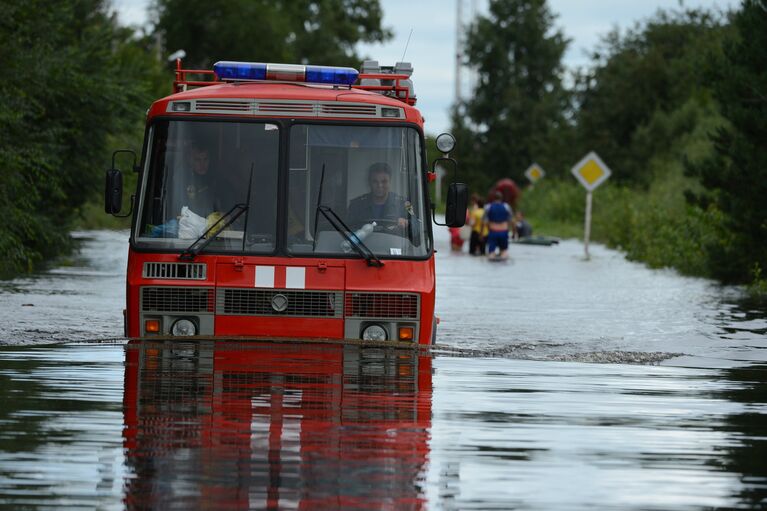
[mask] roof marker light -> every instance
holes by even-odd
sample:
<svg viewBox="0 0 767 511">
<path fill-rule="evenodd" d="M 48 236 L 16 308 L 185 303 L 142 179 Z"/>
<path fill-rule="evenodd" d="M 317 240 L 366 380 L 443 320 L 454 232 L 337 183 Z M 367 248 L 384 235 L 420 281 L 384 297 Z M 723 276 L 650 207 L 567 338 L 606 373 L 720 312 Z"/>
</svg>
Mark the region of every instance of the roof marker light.
<svg viewBox="0 0 767 511">
<path fill-rule="evenodd" d="M 220 80 L 229 81 L 268 80 L 305 82 L 312 83 L 349 86 L 357 82 L 358 71 L 352 68 L 327 66 L 304 65 L 219 61 L 214 64 L 213 69 Z"/>
<path fill-rule="evenodd" d="M 242 62 L 220 61 L 214 64 L 213 69 L 220 80 L 265 80 L 267 75 L 267 64 L 261 63 L 248 63 Z"/>
<path fill-rule="evenodd" d="M 342 85 L 353 85 L 357 80 L 359 72 L 352 68 L 344 67 L 306 65 L 306 81 L 314 83 L 322 83 Z"/>
</svg>

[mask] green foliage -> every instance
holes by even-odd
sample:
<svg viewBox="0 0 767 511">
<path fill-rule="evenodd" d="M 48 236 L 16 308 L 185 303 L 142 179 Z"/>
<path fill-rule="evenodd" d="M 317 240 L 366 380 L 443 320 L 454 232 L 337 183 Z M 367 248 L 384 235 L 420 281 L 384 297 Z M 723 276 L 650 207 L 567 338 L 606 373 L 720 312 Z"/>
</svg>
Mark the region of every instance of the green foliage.
<svg viewBox="0 0 767 511">
<path fill-rule="evenodd" d="M 683 161 L 701 161 L 708 157 L 712 150 L 707 134 L 712 127 L 721 125 L 722 119 L 710 102 L 701 103 L 698 99 L 692 99 L 672 112 L 656 111 L 649 124 L 653 132 L 673 140 L 672 147 L 663 151 L 659 150 L 649 159 L 645 173 L 652 178 L 648 187 L 625 186 L 610 179 L 593 193 L 592 238 L 624 251 L 630 259 L 642 261 L 652 267 L 673 267 L 688 275 L 709 276 L 712 272 L 706 247 L 728 242 L 728 232 L 724 229 L 722 212 L 713 207 L 704 209 L 687 204 L 684 191 L 701 188 L 695 180 L 684 175 Z M 572 178 L 565 180 L 551 180 L 547 177 L 523 196 L 521 205 L 538 232 L 537 224 L 567 226 L 567 232 L 546 232 L 567 237 L 577 227 L 576 236 L 582 237 L 585 203 L 585 190 Z"/>
<path fill-rule="evenodd" d="M 478 139 L 473 132 L 468 126 L 465 118 L 460 109 L 454 107 L 451 113 L 452 126 L 450 132 L 456 138 L 456 147 L 452 156 L 458 161 L 461 176 L 469 183 L 472 192 L 483 191 L 487 190 L 491 183 L 491 176 L 484 172 L 479 160 L 480 154 L 480 144 Z M 435 147 L 434 153 L 429 153 L 430 156 L 439 154 Z"/>
<path fill-rule="evenodd" d="M 23 3 L 3 1 L 0 22 L 0 59 L 6 71 L 0 85 L 0 156 L 5 166 L 0 176 L 0 268 L 3 275 L 30 270 L 43 261 L 69 248 L 68 233 L 78 208 L 101 188 L 103 163 L 106 159 L 110 139 L 133 128 L 144 115 L 135 105 L 145 103 L 146 88 L 142 80 L 126 80 L 127 76 L 140 70 L 135 65 L 145 53 L 128 47 L 138 44 L 131 31 L 117 26 L 104 0 L 81 0 L 53 4 L 39 0 L 31 0 Z"/>
<path fill-rule="evenodd" d="M 116 220 L 102 213 L 103 173 L 114 149 L 127 148 L 140 150 L 147 107 L 157 98 L 170 93 L 171 69 L 161 58 L 162 50 L 157 34 L 139 35 L 117 23 L 108 0 L 75 0 L 59 2 L 0 0 L 0 57 L 5 73 L 0 85 L 0 152 L 4 167 L 0 177 L 0 277 L 31 270 L 44 261 L 67 251 L 71 246 L 68 232 L 74 227 L 125 227 L 128 220 Z M 384 41 L 391 34 L 380 27 L 382 13 L 377 0 L 346 0 L 274 2 L 240 0 L 213 4 L 197 1 L 158 1 L 155 7 L 159 31 L 166 32 L 168 46 L 175 50 L 182 44 L 197 65 L 221 58 L 242 58 L 292 62 L 308 60 L 338 64 L 360 62 L 353 49 L 356 42 Z M 118 167 L 124 171 L 126 192 L 135 187 L 136 178 L 127 159 L 118 159 Z"/>
<path fill-rule="evenodd" d="M 752 270 L 752 275 L 753 277 L 748 287 L 750 294 L 755 297 L 767 297 L 767 276 L 764 272 L 760 263 L 754 263 Z"/>
<path fill-rule="evenodd" d="M 722 212 L 724 226 L 728 234 L 727 243 L 716 243 L 706 246 L 712 260 L 712 274 L 725 281 L 743 283 L 762 279 L 761 272 L 767 261 L 767 125 L 764 121 L 767 117 L 767 1 L 745 0 L 741 11 L 736 14 L 734 21 L 737 34 L 727 40 L 723 54 L 709 67 L 714 95 L 721 107 L 722 115 L 728 120 L 728 125 L 720 127 L 712 137 L 717 151 L 709 159 L 689 166 L 690 173 L 699 177 L 706 190 L 698 194 L 694 203 L 702 207 L 715 208 Z"/>
<path fill-rule="evenodd" d="M 590 150 L 596 150 L 613 170 L 612 180 L 623 183 L 647 185 L 651 177 L 646 171 L 650 158 L 673 147 L 675 137 L 694 128 L 694 122 L 681 122 L 674 126 L 665 126 L 675 132 L 669 133 L 658 132 L 652 118 L 659 112 L 671 112 L 694 96 L 704 101 L 708 94 L 704 70 L 709 59 L 718 52 L 727 27 L 720 18 L 707 11 L 694 9 L 677 12 L 661 11 L 654 17 L 636 26 L 622 35 L 615 30 L 602 40 L 602 47 L 595 52 L 593 66 L 578 77 L 576 91 L 578 108 L 576 117 L 577 131 L 574 147 L 573 161 Z"/>
<path fill-rule="evenodd" d="M 566 180 L 547 177 L 522 193 L 519 203 L 519 207 L 528 218 L 538 221 L 547 220 L 551 222 L 558 222 L 578 224 L 583 222 L 585 207 L 583 188 L 573 180 Z"/>
<path fill-rule="evenodd" d="M 564 125 L 567 100 L 561 81 L 563 70 L 561 61 L 568 42 L 561 32 L 553 29 L 554 17 L 544 0 L 491 0 L 488 15 L 477 18 L 468 32 L 465 51 L 467 60 L 477 71 L 480 77 L 472 98 L 458 108 L 454 116 L 454 130 L 460 144 L 456 153 L 468 175 L 473 188 L 484 190 L 498 178 L 510 177 L 519 183 L 523 181 L 523 173 L 532 161 L 539 161 L 545 168 L 556 153 L 550 150 L 561 138 L 555 134 L 556 129 Z M 464 113 L 470 121 L 470 126 L 462 117 Z"/>
<path fill-rule="evenodd" d="M 767 0 L 745 0 L 739 12 L 725 16 L 698 9 L 661 12 L 622 34 L 614 30 L 594 54 L 592 67 L 576 75 L 572 116 L 560 101 L 563 117 L 550 123 L 550 130 L 510 138 L 508 128 L 525 114 L 505 106 L 509 101 L 545 118 L 523 94 L 506 95 L 517 90 L 515 59 L 505 60 L 504 50 L 513 56 L 537 51 L 541 32 L 529 18 L 520 26 L 513 7 L 534 4 L 545 9 L 544 2 L 492 2 L 491 17 L 497 28 L 481 20 L 474 27 L 469 43 L 471 57 L 481 63 L 478 96 L 466 105 L 469 122 L 455 115 L 454 126 L 467 140 L 460 149 L 477 173 L 472 178 L 486 186 L 500 168 L 522 170 L 535 160 L 547 170 L 547 177 L 523 194 L 520 205 L 539 233 L 582 237 L 585 192 L 566 171 L 587 152 L 595 149 L 613 170 L 613 177 L 594 193 L 592 238 L 625 251 L 628 257 L 655 267 L 674 267 L 686 274 L 715 277 L 726 282 L 751 283 L 751 290 L 764 289 L 767 260 L 767 85 Z M 504 38 L 509 25 L 531 37 Z M 499 6 L 512 10 L 501 11 L 512 20 L 504 25 Z M 538 148 L 554 158 L 536 157 Z"/>
<path fill-rule="evenodd" d="M 706 276 L 710 274 L 706 253 L 701 249 L 705 244 L 720 240 L 722 235 L 721 214 L 715 210 L 704 211 L 685 204 L 681 174 L 681 167 L 677 166 L 677 175 L 659 181 L 649 190 L 638 190 L 612 183 L 607 183 L 599 187 L 593 196 L 592 239 L 624 251 L 629 259 L 641 261 L 652 267 L 673 267 L 688 275 Z M 521 205 L 537 234 L 582 238 L 584 226 L 585 191 L 578 182 L 554 179 L 538 185 L 524 194 Z"/>
<path fill-rule="evenodd" d="M 358 66 L 361 60 L 354 49 L 357 42 L 383 42 L 391 37 L 391 31 L 381 28 L 383 13 L 377 0 L 231 0 L 224 2 L 212 2 L 205 0 L 154 0 L 153 9 L 157 31 L 164 37 L 164 45 L 169 53 L 183 48 L 187 55 L 187 66 L 209 68 L 218 60 L 234 60 Z"/>
</svg>

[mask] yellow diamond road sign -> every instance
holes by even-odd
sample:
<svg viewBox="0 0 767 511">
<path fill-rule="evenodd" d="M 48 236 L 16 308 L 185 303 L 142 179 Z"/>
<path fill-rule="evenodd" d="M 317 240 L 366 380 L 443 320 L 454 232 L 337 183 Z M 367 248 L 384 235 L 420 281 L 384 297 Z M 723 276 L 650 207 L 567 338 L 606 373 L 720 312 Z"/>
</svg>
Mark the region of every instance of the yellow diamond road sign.
<svg viewBox="0 0 767 511">
<path fill-rule="evenodd" d="M 602 161 L 596 153 L 592 151 L 588 154 L 571 169 L 572 173 L 576 178 L 588 191 L 592 191 L 605 181 L 611 174 L 609 167 Z"/>
<path fill-rule="evenodd" d="M 545 172 L 537 163 L 533 163 L 525 172 L 524 174 L 528 179 L 533 184 L 545 176 Z"/>
</svg>

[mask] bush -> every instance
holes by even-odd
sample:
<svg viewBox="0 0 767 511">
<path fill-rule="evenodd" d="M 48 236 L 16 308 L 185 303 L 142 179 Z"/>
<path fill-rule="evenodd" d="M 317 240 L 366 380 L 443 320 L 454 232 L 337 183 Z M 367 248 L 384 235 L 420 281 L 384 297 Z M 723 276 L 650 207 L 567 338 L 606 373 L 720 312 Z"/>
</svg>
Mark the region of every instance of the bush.
<svg viewBox="0 0 767 511">
<path fill-rule="evenodd" d="M 144 46 L 148 41 L 136 39 L 131 30 L 118 26 L 106 0 L 74 0 L 67 2 L 30 1 L 5 3 L 0 23 L 0 56 L 5 72 L 0 87 L 0 154 L 4 167 L 0 177 L 0 270 L 3 277 L 31 270 L 45 260 L 70 249 L 69 232 L 82 204 L 103 191 L 103 173 L 112 141 L 133 133 L 139 133 L 158 64 Z"/>
<path fill-rule="evenodd" d="M 628 188 L 610 183 L 603 184 L 593 193 L 591 239 L 625 252 L 629 259 L 641 261 L 654 268 L 673 267 L 687 275 L 710 276 L 712 272 L 706 249 L 715 244 L 727 244 L 722 213 L 713 207 L 707 210 L 688 205 L 685 200 L 684 193 L 690 181 L 682 176 L 681 164 L 668 166 L 666 175 L 657 178 L 648 190 Z M 520 204 L 537 233 L 566 237 L 582 237 L 585 208 L 585 190 L 573 179 L 572 181 L 552 180 L 543 182 L 523 195 Z"/>
</svg>

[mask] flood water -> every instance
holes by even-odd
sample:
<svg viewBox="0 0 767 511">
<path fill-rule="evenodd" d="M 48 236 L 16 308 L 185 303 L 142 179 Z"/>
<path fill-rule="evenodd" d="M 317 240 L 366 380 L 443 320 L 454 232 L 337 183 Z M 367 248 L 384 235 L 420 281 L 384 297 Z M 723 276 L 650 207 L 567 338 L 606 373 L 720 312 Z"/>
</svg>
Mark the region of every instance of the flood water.
<svg viewBox="0 0 767 511">
<path fill-rule="evenodd" d="M 81 232 L 82 252 L 67 266 L 0 285 L 0 509 L 628 509 L 679 510 L 730 508 L 767 509 L 767 311 L 764 304 L 750 302 L 738 290 L 627 262 L 620 253 L 592 245 L 590 262 L 583 260 L 581 243 L 568 240 L 551 247 L 513 245 L 510 263 L 493 263 L 448 251 L 446 233 L 438 232 L 438 346 L 432 353 L 345 344 L 281 342 L 237 343 L 128 343 L 121 339 L 127 233 Z"/>
</svg>

